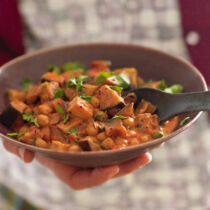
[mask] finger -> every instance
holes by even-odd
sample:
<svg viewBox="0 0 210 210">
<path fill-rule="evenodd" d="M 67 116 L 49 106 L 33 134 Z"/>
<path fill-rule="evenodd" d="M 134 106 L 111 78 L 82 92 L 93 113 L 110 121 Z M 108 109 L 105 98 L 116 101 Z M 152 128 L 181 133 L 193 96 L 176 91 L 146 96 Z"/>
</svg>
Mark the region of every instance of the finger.
<svg viewBox="0 0 210 210">
<path fill-rule="evenodd" d="M 70 182 L 70 184 L 73 189 L 80 190 L 91 187 L 97 186 L 103 184 L 109 180 L 113 177 L 118 173 L 119 173 L 119 166 L 115 165 L 116 166 L 111 166 L 98 168 L 92 169 L 82 169 L 75 172 L 72 176 Z"/>
<path fill-rule="evenodd" d="M 27 163 L 31 162 L 34 158 L 34 153 L 21 147 L 19 147 L 15 145 L 11 142 L 10 142 L 3 140 L 3 144 L 5 149 L 9 152 L 16 155 L 26 162 Z"/>
<path fill-rule="evenodd" d="M 113 166 L 100 168 L 90 169 L 86 169 L 75 167 L 73 167 L 55 160 L 51 159 L 38 155 L 36 155 L 36 158 L 39 162 L 52 170 L 58 178 L 59 178 L 73 189 L 76 190 L 80 190 L 91 187 L 99 185 L 104 183 L 110 179 L 119 172 L 119 167 L 117 166 Z"/>
<path fill-rule="evenodd" d="M 114 177 L 118 177 L 123 176 L 135 171 L 140 168 L 146 165 L 151 162 L 152 158 L 151 154 L 147 152 L 147 153 L 142 154 L 138 157 L 134 159 L 127 161 L 119 165 L 120 169 L 119 173 Z"/>
</svg>

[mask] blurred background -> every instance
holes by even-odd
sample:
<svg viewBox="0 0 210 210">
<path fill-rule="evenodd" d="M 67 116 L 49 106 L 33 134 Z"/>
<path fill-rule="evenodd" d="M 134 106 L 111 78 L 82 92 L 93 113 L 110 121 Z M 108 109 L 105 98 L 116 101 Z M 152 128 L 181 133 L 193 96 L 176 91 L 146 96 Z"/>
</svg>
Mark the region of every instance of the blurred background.
<svg viewBox="0 0 210 210">
<path fill-rule="evenodd" d="M 0 7 L 0 65 L 19 55 L 42 48 L 65 44 L 69 44 L 85 42 L 113 42 L 134 43 L 157 48 L 188 60 L 195 64 L 205 76 L 206 80 L 210 83 L 210 2 L 206 0 L 121 0 L 114 1 L 108 0 L 20 0 L 1 0 Z M 201 210 L 210 209 L 210 127 L 208 115 L 204 113 L 201 118 L 189 129 L 169 142 L 163 147 L 152 152 L 153 158 L 152 163 L 132 174 L 118 179 L 114 179 L 102 186 L 77 192 L 70 189 L 62 183 L 49 171 L 35 162 L 27 165 L 17 158 L 5 151 L 0 143 L 0 210 L 44 209 L 57 210 L 128 210 L 148 210 Z"/>
</svg>

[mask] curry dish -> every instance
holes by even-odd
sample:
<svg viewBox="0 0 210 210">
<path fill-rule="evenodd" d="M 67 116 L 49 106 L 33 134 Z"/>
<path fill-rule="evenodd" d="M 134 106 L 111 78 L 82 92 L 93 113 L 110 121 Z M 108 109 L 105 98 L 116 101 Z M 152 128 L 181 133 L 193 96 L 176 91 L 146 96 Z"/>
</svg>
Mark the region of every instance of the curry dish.
<svg viewBox="0 0 210 210">
<path fill-rule="evenodd" d="M 177 116 L 160 125 L 156 113 L 156 106 L 145 100 L 141 100 L 140 104 L 136 105 L 136 95 L 132 93 L 132 88 L 138 88 L 145 87 L 158 88 L 164 91 L 172 93 L 178 93 L 182 91 L 182 85 L 176 84 L 168 87 L 164 81 L 149 81 L 145 82 L 142 78 L 138 76 L 136 68 L 124 68 L 112 70 L 110 61 L 93 61 L 89 70 L 79 63 L 75 62 L 70 62 L 66 63 L 60 67 L 53 65 L 48 65 L 48 71 L 42 75 L 39 84 L 34 84 L 30 79 L 26 78 L 22 81 L 23 89 L 21 90 L 10 89 L 8 93 L 10 104 L 6 110 L 0 116 L 0 122 L 14 132 L 6 134 L 24 143 L 34 145 L 38 147 L 54 149 L 64 151 L 93 151 L 121 149 L 151 141 L 166 135 L 173 131 L 177 127 L 179 120 Z M 126 90 L 131 90 L 127 95 Z"/>
</svg>

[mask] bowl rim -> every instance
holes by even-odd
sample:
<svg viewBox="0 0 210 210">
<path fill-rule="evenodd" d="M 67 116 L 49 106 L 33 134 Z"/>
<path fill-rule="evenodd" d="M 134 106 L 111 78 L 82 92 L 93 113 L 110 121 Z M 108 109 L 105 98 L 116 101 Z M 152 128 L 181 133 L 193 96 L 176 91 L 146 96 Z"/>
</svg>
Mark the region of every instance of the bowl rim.
<svg viewBox="0 0 210 210">
<path fill-rule="evenodd" d="M 163 55 L 186 65 L 190 67 L 192 71 L 194 71 L 200 78 L 202 83 L 203 91 L 207 91 L 208 89 L 206 82 L 203 76 L 199 70 L 193 65 L 188 61 L 182 58 L 154 48 L 140 45 L 141 44 L 130 43 L 126 43 L 104 42 L 84 42 L 86 43 L 69 44 L 50 47 L 45 48 L 24 54 L 15 58 L 1 66 L 0 67 L 0 77 L 2 72 L 2 71 L 16 63 L 26 59 L 53 51 L 57 51 L 66 49 L 70 48 L 91 47 L 113 47 L 111 46 L 120 47 L 126 47 L 130 48 L 143 49 L 149 51 L 153 51 L 154 53 Z M 175 136 L 183 131 L 192 125 L 200 116 L 203 112 L 201 111 L 196 114 L 194 118 L 192 119 L 186 124 L 164 137 L 153 140 L 149 142 L 132 146 L 122 149 L 111 150 L 93 151 L 82 151 L 78 152 L 68 151 L 62 151 L 50 149 L 41 148 L 34 145 L 25 144 L 5 135 L 0 132 L 0 137 L 8 140 L 20 146 L 22 146 L 30 150 L 35 151 L 41 153 L 46 153 L 44 152 L 60 155 L 69 155 L 85 156 L 83 155 L 93 156 L 97 155 L 98 156 L 110 155 L 114 153 L 123 153 L 128 151 L 146 149 L 152 146 L 160 144 Z"/>
</svg>

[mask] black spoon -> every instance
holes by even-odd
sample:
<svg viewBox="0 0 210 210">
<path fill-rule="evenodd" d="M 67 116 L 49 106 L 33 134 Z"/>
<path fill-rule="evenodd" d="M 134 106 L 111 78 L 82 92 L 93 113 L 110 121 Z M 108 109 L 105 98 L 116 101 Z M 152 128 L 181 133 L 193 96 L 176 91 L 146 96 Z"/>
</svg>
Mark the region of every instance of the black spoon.
<svg viewBox="0 0 210 210">
<path fill-rule="evenodd" d="M 137 95 L 137 100 L 136 104 L 140 103 L 141 99 L 144 99 L 148 101 L 157 106 L 157 110 L 156 113 L 159 117 L 159 121 L 161 122 L 166 120 L 178 114 L 191 112 L 198 111 L 206 111 L 210 110 L 210 91 L 196 92 L 173 94 L 167 93 L 157 89 L 149 88 L 138 88 L 140 89 L 135 89 L 129 92 L 133 92 Z"/>
</svg>

